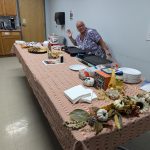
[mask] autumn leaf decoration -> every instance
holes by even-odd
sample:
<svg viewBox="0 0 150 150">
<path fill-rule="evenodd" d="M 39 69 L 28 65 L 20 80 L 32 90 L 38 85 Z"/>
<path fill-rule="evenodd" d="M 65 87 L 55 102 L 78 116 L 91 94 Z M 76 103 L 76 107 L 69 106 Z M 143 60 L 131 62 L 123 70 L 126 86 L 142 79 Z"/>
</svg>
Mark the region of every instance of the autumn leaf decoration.
<svg viewBox="0 0 150 150">
<path fill-rule="evenodd" d="M 95 134 L 97 134 L 102 131 L 104 127 L 107 128 L 111 128 L 113 127 L 109 124 L 107 122 L 98 120 L 97 115 L 98 110 L 100 110 L 99 108 L 95 107 L 90 107 L 90 113 L 87 112 L 81 109 L 76 109 L 69 114 L 70 118 L 71 121 L 67 121 L 64 123 L 64 127 L 65 126 L 73 130 L 77 130 L 82 128 L 86 126 L 87 125 L 91 126 L 95 132 Z"/>
<path fill-rule="evenodd" d="M 87 125 L 87 121 L 89 117 L 89 113 L 81 109 L 76 109 L 69 114 L 71 121 L 67 121 L 64 123 L 64 127 L 65 126 L 73 130 L 77 130 L 86 126 Z"/>
</svg>

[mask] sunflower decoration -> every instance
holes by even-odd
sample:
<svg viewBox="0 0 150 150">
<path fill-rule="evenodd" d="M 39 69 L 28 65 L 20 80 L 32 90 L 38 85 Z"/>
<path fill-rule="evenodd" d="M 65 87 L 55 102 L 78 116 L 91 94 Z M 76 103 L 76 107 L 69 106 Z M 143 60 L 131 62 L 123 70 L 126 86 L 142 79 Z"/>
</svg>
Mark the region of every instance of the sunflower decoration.
<svg viewBox="0 0 150 150">
<path fill-rule="evenodd" d="M 139 99 L 136 103 L 136 104 L 140 109 L 141 114 L 142 113 L 148 111 L 149 109 L 148 103 L 144 100 L 143 99 Z"/>
<path fill-rule="evenodd" d="M 150 107 L 150 92 L 144 92 L 146 93 L 138 94 L 137 97 L 140 98 L 144 98 L 145 100 L 149 105 Z"/>
<path fill-rule="evenodd" d="M 143 113 L 148 111 L 150 106 L 149 105 L 149 104 L 146 100 L 144 96 L 145 95 L 141 95 L 137 94 L 139 95 L 133 97 L 132 100 L 134 101 L 135 105 L 139 107 L 140 113 Z"/>
</svg>

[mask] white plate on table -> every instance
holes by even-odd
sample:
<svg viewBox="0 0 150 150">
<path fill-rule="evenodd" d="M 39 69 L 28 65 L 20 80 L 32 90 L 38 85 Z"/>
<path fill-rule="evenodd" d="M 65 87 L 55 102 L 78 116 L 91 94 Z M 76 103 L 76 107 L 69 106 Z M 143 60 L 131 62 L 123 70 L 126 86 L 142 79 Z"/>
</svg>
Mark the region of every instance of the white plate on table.
<svg viewBox="0 0 150 150">
<path fill-rule="evenodd" d="M 77 64 L 69 66 L 69 70 L 70 69 L 74 71 L 77 71 L 87 68 L 87 66 L 79 64 Z"/>
</svg>

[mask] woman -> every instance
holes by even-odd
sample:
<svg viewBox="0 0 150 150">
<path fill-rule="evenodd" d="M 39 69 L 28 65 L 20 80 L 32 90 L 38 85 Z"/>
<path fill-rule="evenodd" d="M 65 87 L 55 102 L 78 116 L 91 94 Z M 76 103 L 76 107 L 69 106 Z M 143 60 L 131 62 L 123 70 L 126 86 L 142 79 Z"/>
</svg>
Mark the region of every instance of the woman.
<svg viewBox="0 0 150 150">
<path fill-rule="evenodd" d="M 76 25 L 77 29 L 78 30 L 80 34 L 76 37 L 76 38 L 75 40 L 72 36 L 72 33 L 70 29 L 67 30 L 67 34 L 69 38 L 74 45 L 79 47 L 79 48 L 83 50 L 88 54 L 92 54 L 100 56 L 102 58 L 107 58 L 107 59 L 111 58 L 111 54 L 108 49 L 108 48 L 102 38 L 99 34 L 95 29 L 91 29 L 86 27 L 83 21 L 77 21 Z"/>
</svg>

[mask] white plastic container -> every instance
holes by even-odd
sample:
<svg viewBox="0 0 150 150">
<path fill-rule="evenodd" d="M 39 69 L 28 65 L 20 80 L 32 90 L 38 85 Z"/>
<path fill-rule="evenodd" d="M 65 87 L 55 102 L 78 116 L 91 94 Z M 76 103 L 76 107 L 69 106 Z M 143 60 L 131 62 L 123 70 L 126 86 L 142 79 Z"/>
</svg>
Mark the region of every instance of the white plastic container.
<svg viewBox="0 0 150 150">
<path fill-rule="evenodd" d="M 48 45 L 49 41 L 44 41 L 43 44 L 44 47 L 48 47 Z"/>
</svg>

